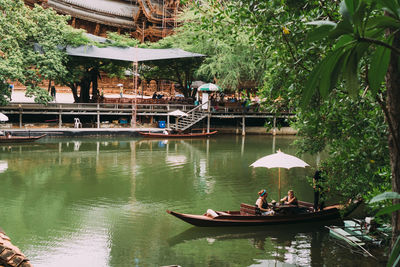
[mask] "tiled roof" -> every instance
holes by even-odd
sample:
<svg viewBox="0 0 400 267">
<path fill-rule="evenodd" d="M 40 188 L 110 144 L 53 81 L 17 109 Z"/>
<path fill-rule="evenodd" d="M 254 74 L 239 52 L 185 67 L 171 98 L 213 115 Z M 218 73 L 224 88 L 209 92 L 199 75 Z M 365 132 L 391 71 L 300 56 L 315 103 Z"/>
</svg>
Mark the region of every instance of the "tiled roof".
<svg viewBox="0 0 400 267">
<path fill-rule="evenodd" d="M 102 23 L 118 27 L 131 28 L 135 26 L 135 22 L 133 21 L 133 17 L 139 10 L 139 6 L 120 1 L 100 0 L 92 0 L 88 1 L 82 0 L 48 0 L 48 6 L 53 8 L 58 12 L 80 18 L 85 20 Z"/>
<path fill-rule="evenodd" d="M 67 6 L 70 5 L 80 8 L 88 10 L 116 16 L 123 17 L 132 18 L 133 12 L 138 12 L 138 6 L 132 3 L 132 4 L 127 2 L 114 0 L 89 0 L 91 1 L 85 0 L 48 0 L 49 7 L 54 3 L 63 4 Z"/>
</svg>

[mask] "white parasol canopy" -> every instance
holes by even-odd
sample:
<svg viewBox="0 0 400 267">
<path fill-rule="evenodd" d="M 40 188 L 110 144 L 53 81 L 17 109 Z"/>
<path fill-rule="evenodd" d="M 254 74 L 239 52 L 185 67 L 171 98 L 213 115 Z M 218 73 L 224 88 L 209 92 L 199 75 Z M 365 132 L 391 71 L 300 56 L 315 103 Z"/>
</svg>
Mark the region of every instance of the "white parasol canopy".
<svg viewBox="0 0 400 267">
<path fill-rule="evenodd" d="M 5 114 L 1 113 L 0 114 L 0 121 L 8 121 L 9 119 Z"/>
<path fill-rule="evenodd" d="M 296 167 L 300 167 L 304 168 L 310 165 L 308 164 L 302 160 L 294 156 L 286 154 L 278 150 L 277 153 L 266 156 L 259 159 L 249 166 L 254 167 L 276 168 L 279 168 L 279 200 L 281 195 L 280 192 L 280 168 L 284 168 L 288 169 Z"/>
<path fill-rule="evenodd" d="M 188 116 L 188 114 L 180 110 L 174 110 L 176 111 L 169 112 L 168 115 L 175 116 L 177 117 Z"/>
<path fill-rule="evenodd" d="M 208 84 L 204 84 L 199 87 L 198 86 L 198 91 L 206 92 L 210 92 L 211 90 L 211 92 L 222 91 L 222 90 L 218 85 L 211 83 L 206 83 Z"/>
</svg>

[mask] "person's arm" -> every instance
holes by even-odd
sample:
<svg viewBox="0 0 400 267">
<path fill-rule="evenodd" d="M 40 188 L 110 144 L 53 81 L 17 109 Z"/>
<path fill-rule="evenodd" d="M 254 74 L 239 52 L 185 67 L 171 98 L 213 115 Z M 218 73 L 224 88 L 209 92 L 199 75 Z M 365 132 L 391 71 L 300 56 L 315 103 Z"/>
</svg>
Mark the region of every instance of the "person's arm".
<svg viewBox="0 0 400 267">
<path fill-rule="evenodd" d="M 291 205 L 293 203 L 297 202 L 297 198 L 295 197 L 294 197 L 289 201 L 288 199 L 287 204 Z"/>
<path fill-rule="evenodd" d="M 285 197 L 280 200 L 281 202 L 286 201 L 287 201 L 288 197 L 287 196 Z"/>
<path fill-rule="evenodd" d="M 259 211 L 269 211 L 269 209 L 266 209 L 262 208 L 262 204 L 263 204 L 261 199 L 258 199 L 256 203 L 258 208 L 261 210 Z"/>
</svg>

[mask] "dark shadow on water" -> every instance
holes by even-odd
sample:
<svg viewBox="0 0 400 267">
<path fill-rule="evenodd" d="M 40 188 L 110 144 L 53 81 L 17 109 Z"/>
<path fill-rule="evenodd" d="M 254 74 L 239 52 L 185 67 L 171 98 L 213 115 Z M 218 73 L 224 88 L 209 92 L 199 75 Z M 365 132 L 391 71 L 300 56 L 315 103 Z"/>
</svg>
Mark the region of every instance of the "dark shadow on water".
<svg viewBox="0 0 400 267">
<path fill-rule="evenodd" d="M 295 236 L 300 233 L 305 233 L 321 232 L 328 233 L 328 230 L 323 226 L 328 225 L 342 225 L 343 223 L 339 220 L 334 220 L 332 221 L 326 221 L 319 223 L 309 223 L 289 224 L 265 226 L 250 227 L 192 227 L 181 233 L 167 240 L 169 245 L 173 246 L 183 242 L 207 238 L 213 238 L 217 240 L 238 239 L 246 239 L 253 238 L 259 240 L 261 239 L 272 238 L 278 243 L 284 243 L 287 241 L 292 241 Z"/>
<path fill-rule="evenodd" d="M 338 245 L 340 241 L 335 239 L 329 235 L 329 230 L 324 226 L 343 226 L 342 220 L 332 220 L 315 223 L 307 223 L 276 225 L 269 226 L 255 227 L 192 227 L 166 240 L 171 247 L 187 242 L 206 239 L 212 242 L 231 240 L 248 240 L 254 249 L 266 254 L 265 259 L 275 261 L 286 264 L 287 257 L 287 253 L 293 253 L 300 257 L 308 254 L 309 257 L 305 264 L 311 266 L 356 266 L 361 263 L 364 266 L 375 266 L 383 264 L 382 257 L 376 259 L 357 253 L 348 254 L 350 247 L 345 243 Z M 309 244 L 304 246 L 304 242 Z"/>
</svg>

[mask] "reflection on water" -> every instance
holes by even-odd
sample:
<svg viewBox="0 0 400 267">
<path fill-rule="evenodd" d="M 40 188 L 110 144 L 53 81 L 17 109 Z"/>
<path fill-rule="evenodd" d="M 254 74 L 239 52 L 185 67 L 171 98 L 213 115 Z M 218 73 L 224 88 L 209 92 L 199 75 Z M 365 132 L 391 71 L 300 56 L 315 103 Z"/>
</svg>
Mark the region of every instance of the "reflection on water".
<svg viewBox="0 0 400 267">
<path fill-rule="evenodd" d="M 4 160 L 0 160 L 0 173 L 1 173 L 5 172 L 8 168 L 8 162 Z"/>
<path fill-rule="evenodd" d="M 295 154 L 295 148 L 291 146 L 292 138 L 276 138 L 261 136 L 218 136 L 210 139 L 182 140 L 153 140 L 121 138 L 117 140 L 101 139 L 44 139 L 32 144 L 6 146 L 0 149 L 0 165 L 7 163 L 8 169 L 0 173 L 2 184 L 0 215 L 2 228 L 30 259 L 35 266 L 154 266 L 178 264 L 182 266 L 263 266 L 279 263 L 318 266 L 330 264 L 375 266 L 376 262 L 368 258 L 355 258 L 348 250 L 334 245 L 322 226 L 307 226 L 292 225 L 263 228 L 223 229 L 193 227 L 167 214 L 166 208 L 183 212 L 201 214 L 209 208 L 219 210 L 236 210 L 241 202 L 254 203 L 261 188 L 267 188 L 270 193 L 270 200 L 278 198 L 278 170 L 249 168 L 250 164 L 259 158 L 273 152 L 276 147 L 289 154 Z M 312 201 L 312 191 L 306 177 L 312 175 L 312 168 L 298 169 L 281 172 L 281 185 L 283 191 L 293 188 L 301 200 Z M 311 165 L 315 166 L 317 158 L 308 155 L 302 158 Z"/>
</svg>

